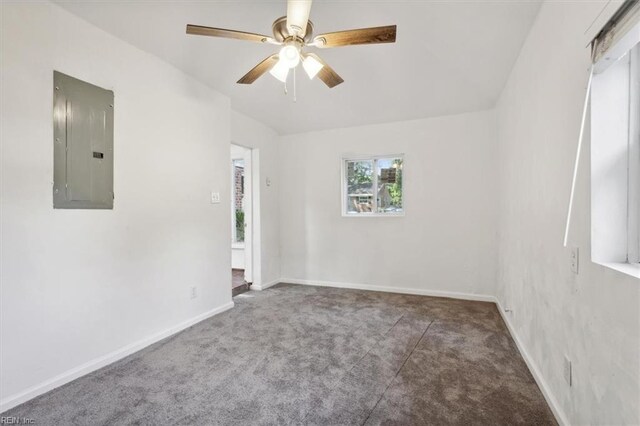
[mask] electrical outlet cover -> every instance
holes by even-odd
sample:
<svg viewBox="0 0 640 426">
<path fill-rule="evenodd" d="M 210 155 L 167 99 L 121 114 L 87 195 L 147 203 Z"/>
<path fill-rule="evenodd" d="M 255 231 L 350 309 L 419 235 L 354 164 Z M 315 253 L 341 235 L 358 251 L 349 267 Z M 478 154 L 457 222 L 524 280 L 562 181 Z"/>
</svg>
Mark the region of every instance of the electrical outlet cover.
<svg viewBox="0 0 640 426">
<path fill-rule="evenodd" d="M 574 246 L 571 250 L 570 263 L 572 272 L 573 272 L 578 275 L 579 269 L 579 248 Z"/>
<path fill-rule="evenodd" d="M 565 380 L 570 387 L 572 384 L 572 365 L 570 360 L 565 354 L 564 359 L 564 376 Z"/>
</svg>

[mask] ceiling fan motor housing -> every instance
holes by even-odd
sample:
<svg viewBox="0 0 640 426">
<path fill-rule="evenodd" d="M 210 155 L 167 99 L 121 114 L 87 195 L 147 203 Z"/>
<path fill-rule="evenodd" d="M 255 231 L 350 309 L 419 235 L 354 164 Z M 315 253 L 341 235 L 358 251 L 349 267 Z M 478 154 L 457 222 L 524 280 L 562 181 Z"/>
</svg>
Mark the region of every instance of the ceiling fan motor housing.
<svg viewBox="0 0 640 426">
<path fill-rule="evenodd" d="M 290 39 L 299 38 L 305 43 L 309 43 L 312 42 L 313 32 L 313 23 L 309 20 L 307 24 L 306 33 L 301 36 L 298 34 L 292 34 L 287 26 L 287 17 L 283 16 L 275 20 L 272 26 L 273 33 L 274 39 L 280 42 L 284 42 Z"/>
</svg>

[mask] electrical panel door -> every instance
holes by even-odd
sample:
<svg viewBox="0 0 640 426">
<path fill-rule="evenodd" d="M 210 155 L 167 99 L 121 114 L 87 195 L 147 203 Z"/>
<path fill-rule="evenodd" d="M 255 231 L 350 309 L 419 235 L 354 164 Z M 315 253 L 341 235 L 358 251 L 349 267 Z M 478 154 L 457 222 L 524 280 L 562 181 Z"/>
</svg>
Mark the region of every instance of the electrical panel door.
<svg viewBox="0 0 640 426">
<path fill-rule="evenodd" d="M 54 208 L 79 209 L 112 209 L 114 197 L 113 188 L 113 135 L 114 97 L 113 91 L 107 90 L 58 72 L 54 70 L 54 176 L 53 199 Z"/>
</svg>

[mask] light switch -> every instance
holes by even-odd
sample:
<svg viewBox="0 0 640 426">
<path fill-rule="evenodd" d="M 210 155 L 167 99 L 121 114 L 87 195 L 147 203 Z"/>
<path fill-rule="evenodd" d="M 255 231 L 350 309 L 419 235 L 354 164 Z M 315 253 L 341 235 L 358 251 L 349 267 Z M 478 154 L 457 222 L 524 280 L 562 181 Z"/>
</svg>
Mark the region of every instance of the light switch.
<svg viewBox="0 0 640 426">
<path fill-rule="evenodd" d="M 220 193 L 218 192 L 211 192 L 211 203 L 214 204 L 220 203 Z"/>
</svg>

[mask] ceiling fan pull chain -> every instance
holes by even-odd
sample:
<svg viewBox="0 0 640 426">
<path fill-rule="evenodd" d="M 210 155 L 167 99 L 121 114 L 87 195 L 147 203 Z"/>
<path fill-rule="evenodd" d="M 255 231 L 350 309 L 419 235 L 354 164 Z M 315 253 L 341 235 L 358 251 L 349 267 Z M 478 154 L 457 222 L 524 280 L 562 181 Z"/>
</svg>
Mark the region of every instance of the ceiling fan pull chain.
<svg viewBox="0 0 640 426">
<path fill-rule="evenodd" d="M 287 95 L 288 93 L 287 86 L 287 82 L 285 79 L 284 84 L 284 94 Z"/>
</svg>

